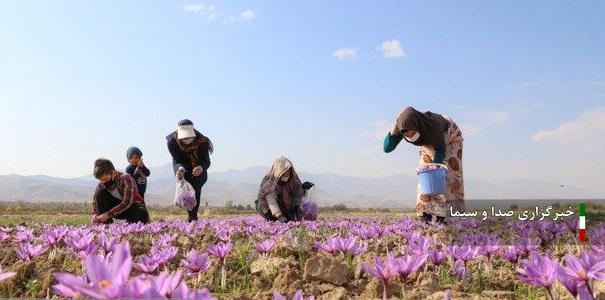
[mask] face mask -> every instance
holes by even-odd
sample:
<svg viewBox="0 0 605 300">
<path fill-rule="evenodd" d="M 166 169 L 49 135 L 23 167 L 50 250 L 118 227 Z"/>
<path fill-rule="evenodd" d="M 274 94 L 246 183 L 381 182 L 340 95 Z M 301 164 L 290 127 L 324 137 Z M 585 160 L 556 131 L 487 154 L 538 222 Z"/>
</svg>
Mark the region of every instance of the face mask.
<svg viewBox="0 0 605 300">
<path fill-rule="evenodd" d="M 285 182 L 287 182 L 289 180 L 289 176 L 285 177 L 281 177 L 280 180 L 280 181 Z"/>
<path fill-rule="evenodd" d="M 419 132 L 417 132 L 410 138 L 404 136 L 407 141 L 412 143 L 417 141 L 418 140 L 420 136 Z"/>
<path fill-rule="evenodd" d="M 189 145 L 190 144 L 194 141 L 194 138 L 187 138 L 180 140 L 185 144 Z"/>
</svg>

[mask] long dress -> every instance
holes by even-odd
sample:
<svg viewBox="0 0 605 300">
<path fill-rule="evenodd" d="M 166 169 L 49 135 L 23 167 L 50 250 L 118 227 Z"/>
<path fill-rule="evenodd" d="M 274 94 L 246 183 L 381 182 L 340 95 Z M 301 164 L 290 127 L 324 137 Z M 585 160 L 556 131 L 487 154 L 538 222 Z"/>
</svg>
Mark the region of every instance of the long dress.
<svg viewBox="0 0 605 300">
<path fill-rule="evenodd" d="M 422 196 L 419 182 L 417 188 L 416 211 L 419 216 L 425 213 L 443 217 L 449 216 L 450 212 L 450 205 L 454 211 L 464 211 L 464 187 L 462 158 L 463 148 L 463 139 L 461 129 L 446 115 L 442 116 L 449 122 L 449 127 L 444 136 L 446 147 L 446 151 L 445 158 L 443 162 L 448 168 L 446 179 L 446 190 L 445 194 L 429 195 Z M 422 167 L 429 163 L 432 163 L 436 151 L 431 146 L 421 146 L 420 155 L 419 167 Z"/>
</svg>

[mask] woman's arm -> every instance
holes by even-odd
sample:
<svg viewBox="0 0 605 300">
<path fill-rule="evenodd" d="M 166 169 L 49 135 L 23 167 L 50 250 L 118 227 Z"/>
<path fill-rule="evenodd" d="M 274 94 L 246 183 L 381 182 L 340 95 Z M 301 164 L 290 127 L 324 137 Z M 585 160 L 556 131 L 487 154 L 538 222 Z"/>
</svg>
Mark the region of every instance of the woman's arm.
<svg viewBox="0 0 605 300">
<path fill-rule="evenodd" d="M 392 135 L 390 131 L 386 136 L 383 143 L 383 149 L 385 153 L 389 153 L 393 151 L 402 140 L 404 136 L 400 133 L 395 135 Z"/>
<path fill-rule="evenodd" d="M 442 164 L 445 158 L 446 152 L 446 145 L 444 144 L 442 144 L 435 149 L 435 155 L 433 161 L 435 163 Z"/>
<path fill-rule="evenodd" d="M 192 170 L 188 170 L 185 166 L 185 159 L 175 142 L 171 142 L 171 140 L 168 140 L 167 145 L 173 161 L 173 169 L 176 175 L 177 170 L 182 167 L 184 170 L 185 168 L 185 173 L 189 173 Z"/>
</svg>

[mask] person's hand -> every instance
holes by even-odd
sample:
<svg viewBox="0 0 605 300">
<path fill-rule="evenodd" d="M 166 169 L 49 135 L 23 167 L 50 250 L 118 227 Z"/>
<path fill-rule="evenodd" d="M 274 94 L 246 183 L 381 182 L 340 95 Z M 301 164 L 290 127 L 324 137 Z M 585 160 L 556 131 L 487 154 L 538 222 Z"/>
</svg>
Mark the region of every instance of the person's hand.
<svg viewBox="0 0 605 300">
<path fill-rule="evenodd" d="M 145 166 L 143 160 L 142 159 L 140 160 L 139 161 L 137 165 L 138 167 L 142 167 L 141 168 Z"/>
<path fill-rule="evenodd" d="M 199 167 L 194 168 L 192 172 L 193 176 L 200 176 L 202 174 L 203 170 L 201 166 L 197 166 Z"/>
<path fill-rule="evenodd" d="M 176 175 L 177 180 L 180 180 L 184 178 L 185 173 L 185 169 L 182 167 L 181 167 L 177 170 Z"/>
<path fill-rule="evenodd" d="M 288 220 L 284 215 L 280 215 L 277 217 L 279 222 L 286 223 L 288 222 Z"/>
<path fill-rule="evenodd" d="M 390 131 L 390 135 L 393 136 L 394 136 L 400 133 L 400 131 L 397 124 L 395 123 L 391 129 Z"/>
<path fill-rule="evenodd" d="M 309 182 L 305 182 L 302 184 L 302 188 L 305 190 L 308 190 L 312 188 L 314 185 L 314 183 Z"/>
<path fill-rule="evenodd" d="M 97 215 L 95 218 L 95 222 L 98 223 L 106 223 L 110 218 L 108 214 L 106 213 L 102 213 L 104 214 Z"/>
</svg>

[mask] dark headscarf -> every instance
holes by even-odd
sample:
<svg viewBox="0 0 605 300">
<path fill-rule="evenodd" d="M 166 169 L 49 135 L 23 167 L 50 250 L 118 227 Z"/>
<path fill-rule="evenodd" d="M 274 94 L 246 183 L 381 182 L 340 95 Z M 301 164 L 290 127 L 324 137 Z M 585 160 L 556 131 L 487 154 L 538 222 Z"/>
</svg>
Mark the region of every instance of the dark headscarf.
<svg viewBox="0 0 605 300">
<path fill-rule="evenodd" d="M 420 135 L 419 139 L 411 144 L 419 146 L 423 146 L 427 145 L 436 148 L 444 144 L 444 131 L 448 124 L 447 120 L 440 115 L 428 111 L 423 113 L 418 111 L 412 107 L 408 107 L 400 112 L 397 118 L 397 127 L 402 130 L 402 133 L 408 130 L 417 131 Z"/>
</svg>

